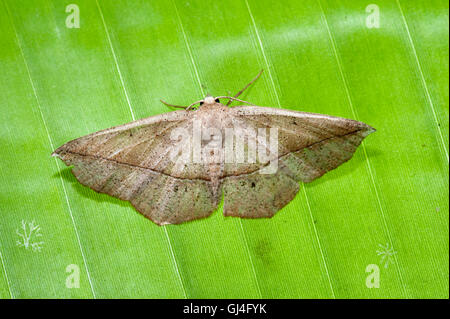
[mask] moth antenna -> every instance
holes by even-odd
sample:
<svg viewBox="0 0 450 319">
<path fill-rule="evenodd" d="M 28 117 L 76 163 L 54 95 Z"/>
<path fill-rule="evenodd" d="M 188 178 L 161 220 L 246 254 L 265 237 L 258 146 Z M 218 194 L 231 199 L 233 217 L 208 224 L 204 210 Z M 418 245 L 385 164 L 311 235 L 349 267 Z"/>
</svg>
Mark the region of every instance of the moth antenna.
<svg viewBox="0 0 450 319">
<path fill-rule="evenodd" d="M 262 68 L 261 70 L 256 77 L 252 80 L 241 90 L 233 97 L 236 98 L 239 96 L 249 87 L 260 77 L 264 70 Z M 232 103 L 233 99 L 230 99 L 228 103 L 225 105 L 229 106 Z"/>
<path fill-rule="evenodd" d="M 162 100 L 160 100 L 161 102 L 167 106 L 172 107 L 185 109 L 189 108 L 186 106 L 182 106 L 170 104 Z"/>
</svg>

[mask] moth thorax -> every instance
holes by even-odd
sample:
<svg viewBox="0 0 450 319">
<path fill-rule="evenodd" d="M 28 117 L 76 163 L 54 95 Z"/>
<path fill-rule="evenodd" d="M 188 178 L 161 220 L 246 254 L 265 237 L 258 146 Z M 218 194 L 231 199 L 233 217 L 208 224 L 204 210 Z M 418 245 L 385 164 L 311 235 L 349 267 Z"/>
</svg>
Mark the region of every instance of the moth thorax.
<svg viewBox="0 0 450 319">
<path fill-rule="evenodd" d="M 205 96 L 204 103 L 207 104 L 211 104 L 215 103 L 215 98 L 211 96 L 207 96 L 206 98 Z"/>
</svg>

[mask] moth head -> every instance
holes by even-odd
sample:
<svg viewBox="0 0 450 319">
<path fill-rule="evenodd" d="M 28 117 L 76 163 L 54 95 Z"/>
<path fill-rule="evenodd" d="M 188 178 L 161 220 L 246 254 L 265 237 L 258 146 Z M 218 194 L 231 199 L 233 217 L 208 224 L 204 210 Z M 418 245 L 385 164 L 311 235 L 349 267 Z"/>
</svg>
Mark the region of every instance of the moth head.
<svg viewBox="0 0 450 319">
<path fill-rule="evenodd" d="M 204 104 L 209 104 L 220 103 L 220 100 L 219 99 L 214 97 L 210 95 L 208 95 L 201 101 L 200 102 L 200 106 L 202 106 Z"/>
</svg>

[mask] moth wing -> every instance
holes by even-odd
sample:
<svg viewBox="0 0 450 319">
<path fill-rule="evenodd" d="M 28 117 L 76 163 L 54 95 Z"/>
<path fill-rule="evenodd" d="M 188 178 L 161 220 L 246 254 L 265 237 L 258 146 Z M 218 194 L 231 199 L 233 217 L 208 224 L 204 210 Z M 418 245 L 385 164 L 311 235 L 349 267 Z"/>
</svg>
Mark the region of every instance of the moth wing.
<svg viewBox="0 0 450 319">
<path fill-rule="evenodd" d="M 280 167 L 298 181 L 310 182 L 342 164 L 350 159 L 364 138 L 376 130 L 363 122 L 333 116 L 311 113 L 264 107 L 242 106 L 233 109 L 236 118 L 240 119 L 246 126 L 274 128 L 278 131 L 278 155 Z"/>
<path fill-rule="evenodd" d="M 222 186 L 224 197 L 224 203 L 223 214 L 226 216 L 233 216 L 245 218 L 252 218 L 271 217 L 292 200 L 298 192 L 299 188 L 298 182 L 292 178 L 282 170 L 278 170 L 272 174 L 262 174 L 258 171 L 245 175 L 231 176 L 224 179 Z"/>
<path fill-rule="evenodd" d="M 207 216 L 214 211 L 218 203 L 219 195 L 212 190 L 211 183 L 206 179 L 207 173 L 204 165 L 198 164 L 194 170 L 192 166 L 179 165 L 180 161 L 171 161 L 170 154 L 180 143 L 172 138 L 172 131 L 179 129 L 189 130 L 192 125 L 192 119 L 191 112 L 181 111 L 176 111 L 143 119 L 87 135 L 71 141 L 56 149 L 52 155 L 59 157 L 67 165 L 74 165 L 72 172 L 81 183 L 99 192 L 108 194 L 117 198 L 130 201 L 136 209 L 159 225 L 178 223 Z"/>
<path fill-rule="evenodd" d="M 363 139 L 375 130 L 367 124 L 357 121 L 336 117 L 318 114 L 263 107 L 241 106 L 233 109 L 236 120 L 240 122 L 242 126 L 257 128 L 275 128 L 278 133 L 277 171 L 272 174 L 261 174 L 264 167 L 253 172 L 226 177 L 223 182 L 224 200 L 224 216 L 238 216 L 246 218 L 271 217 L 294 198 L 299 189 L 298 181 L 310 182 L 319 177 L 350 159 Z"/>
</svg>

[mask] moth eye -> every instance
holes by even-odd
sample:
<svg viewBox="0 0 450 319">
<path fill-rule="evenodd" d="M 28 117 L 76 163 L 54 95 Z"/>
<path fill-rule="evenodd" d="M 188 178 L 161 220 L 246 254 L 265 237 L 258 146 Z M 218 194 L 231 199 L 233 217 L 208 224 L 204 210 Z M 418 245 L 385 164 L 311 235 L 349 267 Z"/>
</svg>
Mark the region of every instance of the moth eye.
<svg viewBox="0 0 450 319">
<path fill-rule="evenodd" d="M 200 106 L 204 104 L 204 102 L 202 100 L 199 104 Z"/>
<path fill-rule="evenodd" d="M 216 103 L 220 103 L 220 101 L 217 97 L 215 100 Z"/>
</svg>

